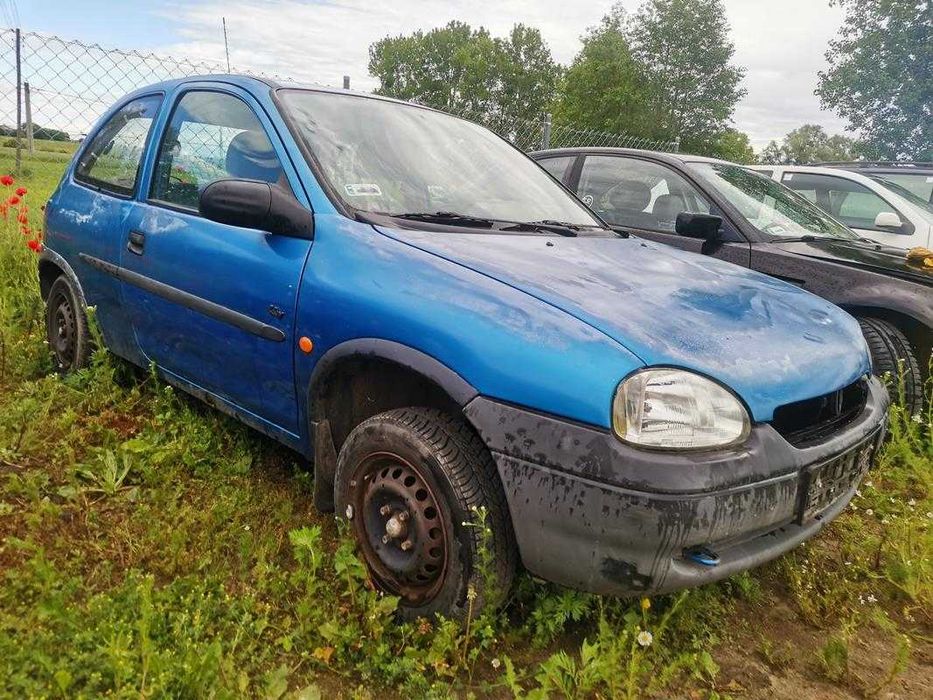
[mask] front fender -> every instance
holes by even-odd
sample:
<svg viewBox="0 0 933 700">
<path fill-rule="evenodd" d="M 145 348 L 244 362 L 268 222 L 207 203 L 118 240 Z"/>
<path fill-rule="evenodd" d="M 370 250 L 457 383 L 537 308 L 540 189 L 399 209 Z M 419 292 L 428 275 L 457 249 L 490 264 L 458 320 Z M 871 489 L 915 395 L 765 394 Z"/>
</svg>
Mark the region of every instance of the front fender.
<svg viewBox="0 0 933 700">
<path fill-rule="evenodd" d="M 337 215 L 316 216 L 317 236 L 299 291 L 296 337 L 310 337 L 314 347 L 312 354 L 296 353 L 296 382 L 302 393 L 326 372 L 328 364 L 345 353 L 383 353 L 435 381 L 456 401 L 462 404 L 477 394 L 593 425 L 609 427 L 612 396 L 619 381 L 644 363 L 616 341 L 569 314 L 501 281 L 379 233 L 372 226 Z M 303 424 L 309 425 L 310 412 L 306 403 Z"/>
</svg>

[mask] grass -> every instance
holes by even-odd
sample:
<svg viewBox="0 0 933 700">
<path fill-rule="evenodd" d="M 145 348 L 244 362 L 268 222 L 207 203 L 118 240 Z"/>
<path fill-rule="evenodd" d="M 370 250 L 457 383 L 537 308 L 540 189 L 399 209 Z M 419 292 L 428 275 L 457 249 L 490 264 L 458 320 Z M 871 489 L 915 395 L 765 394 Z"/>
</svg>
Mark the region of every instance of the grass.
<svg viewBox="0 0 933 700">
<path fill-rule="evenodd" d="M 374 592 L 352 546 L 333 520 L 313 511 L 310 476 L 289 451 L 100 351 L 89 368 L 65 379 L 51 373 L 35 276 L 36 255 L 26 247 L 14 206 L 0 226 L 0 697 L 417 697 L 482 696 L 539 698 L 744 697 L 765 694 L 776 677 L 788 693 L 808 698 L 817 686 L 871 697 L 888 688 L 919 697 L 933 680 L 933 562 L 933 449 L 930 413 L 915 418 L 892 411 L 892 439 L 851 508 L 816 539 L 772 564 L 713 586 L 648 601 L 623 601 L 582 594 L 523 578 L 506 609 L 471 620 L 468 629 L 445 621 L 398 625 L 391 616 L 397 601 Z M 56 184 L 65 162 L 50 151 L 27 160 L 21 177 L 31 218 Z M 0 146 L 0 174 L 12 168 L 6 150 Z"/>
</svg>

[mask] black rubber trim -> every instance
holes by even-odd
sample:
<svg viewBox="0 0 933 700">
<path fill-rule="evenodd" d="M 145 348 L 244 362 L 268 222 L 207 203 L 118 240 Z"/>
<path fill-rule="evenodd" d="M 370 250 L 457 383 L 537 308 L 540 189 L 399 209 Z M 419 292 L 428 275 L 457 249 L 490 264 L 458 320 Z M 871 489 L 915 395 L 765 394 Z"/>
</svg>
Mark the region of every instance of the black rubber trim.
<svg viewBox="0 0 933 700">
<path fill-rule="evenodd" d="M 357 338 L 339 344 L 329 349 L 317 362 L 311 376 L 309 389 L 312 400 L 337 361 L 350 357 L 368 357 L 386 360 L 411 369 L 420 374 L 443 390 L 460 406 L 465 406 L 478 395 L 477 389 L 455 372 L 435 358 L 411 347 L 397 342 L 378 338 Z"/>
<path fill-rule="evenodd" d="M 274 342 L 285 342 L 286 334 L 281 330 L 241 313 L 127 269 L 80 252 L 79 258 L 93 267 L 120 280 L 209 317 L 234 326 L 249 333 Z"/>
</svg>

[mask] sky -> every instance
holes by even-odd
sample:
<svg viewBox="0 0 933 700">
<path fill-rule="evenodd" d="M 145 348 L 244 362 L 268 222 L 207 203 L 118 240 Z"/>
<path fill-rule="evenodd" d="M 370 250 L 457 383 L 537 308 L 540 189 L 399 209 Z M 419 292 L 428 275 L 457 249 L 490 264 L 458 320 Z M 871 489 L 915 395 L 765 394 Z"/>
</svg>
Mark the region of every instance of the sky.
<svg viewBox="0 0 933 700">
<path fill-rule="evenodd" d="M 580 48 L 580 37 L 608 11 L 614 0 L 502 0 L 481 2 L 462 0 L 396 0 L 380 3 L 363 0 L 137 0 L 0 0 L 0 24 L 6 24 L 11 4 L 16 4 L 21 28 L 115 48 L 138 49 L 175 56 L 224 60 L 221 16 L 226 18 L 232 65 L 321 84 L 340 85 L 344 75 L 350 75 L 352 89 L 371 90 L 376 82 L 367 73 L 368 46 L 382 37 L 438 27 L 453 19 L 488 28 L 494 35 L 505 35 L 516 22 L 539 28 L 557 61 L 568 65 Z M 843 133 L 846 124 L 830 112 L 822 111 L 814 93 L 818 71 L 826 67 L 824 52 L 841 23 L 842 12 L 824 0 L 724 0 L 736 53 L 733 62 L 747 69 L 744 86 L 748 91 L 734 113 L 734 126 L 748 134 L 757 150 L 804 123 L 820 123 L 829 133 Z M 623 7 L 634 12 L 641 0 L 623 0 Z"/>
</svg>

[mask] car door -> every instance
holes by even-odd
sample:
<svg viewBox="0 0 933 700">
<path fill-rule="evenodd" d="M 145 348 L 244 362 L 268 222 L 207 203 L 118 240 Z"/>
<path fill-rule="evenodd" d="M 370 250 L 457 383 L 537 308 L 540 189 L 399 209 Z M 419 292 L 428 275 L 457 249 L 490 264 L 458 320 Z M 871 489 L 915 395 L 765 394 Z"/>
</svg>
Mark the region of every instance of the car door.
<svg viewBox="0 0 933 700">
<path fill-rule="evenodd" d="M 914 224 L 896 206 L 876 192 L 862 184 L 848 178 L 816 173 L 785 171 L 781 177 L 782 184 L 798 192 L 861 235 L 895 247 L 905 248 L 913 245 Z M 886 215 L 895 217 L 891 222 L 900 221 L 899 225 L 882 225 L 878 215 Z"/>
<path fill-rule="evenodd" d="M 582 201 L 615 228 L 633 232 L 639 236 L 694 252 L 708 254 L 745 266 L 749 265 L 749 245 L 719 210 L 689 179 L 669 165 L 652 160 L 618 155 L 588 154 L 582 164 L 575 189 Z M 723 241 L 712 244 L 700 239 L 683 236 L 675 232 L 676 216 L 682 212 L 713 214 L 723 218 Z"/>
<path fill-rule="evenodd" d="M 113 352 L 129 359 L 137 359 L 135 342 L 121 302 L 120 285 L 116 278 L 101 268 L 98 261 L 115 266 L 119 261 L 124 221 L 132 207 L 139 183 L 142 162 L 163 95 L 158 93 L 134 97 L 116 108 L 82 146 L 74 165 L 73 177 L 65 179 L 48 208 L 48 244 L 55 253 L 64 257 L 78 275 L 87 303 L 96 308 L 96 315 L 107 345 Z"/>
<path fill-rule="evenodd" d="M 309 206 L 269 117 L 248 93 L 232 86 L 206 83 L 188 85 L 177 95 L 147 169 L 146 192 L 128 216 L 122 256 L 124 301 L 132 312 L 136 338 L 142 352 L 163 371 L 221 399 L 248 421 L 298 434 L 298 414 L 293 370 L 294 324 L 298 287 L 311 242 L 208 221 L 198 214 L 199 192 L 218 179 L 235 178 L 265 181 L 294 192 Z"/>
</svg>

